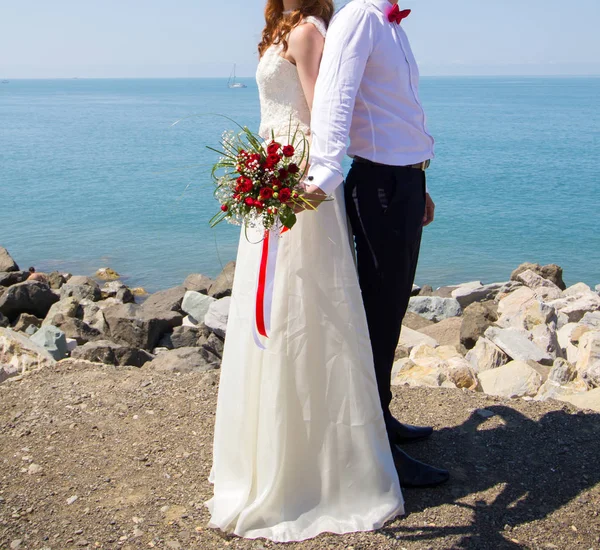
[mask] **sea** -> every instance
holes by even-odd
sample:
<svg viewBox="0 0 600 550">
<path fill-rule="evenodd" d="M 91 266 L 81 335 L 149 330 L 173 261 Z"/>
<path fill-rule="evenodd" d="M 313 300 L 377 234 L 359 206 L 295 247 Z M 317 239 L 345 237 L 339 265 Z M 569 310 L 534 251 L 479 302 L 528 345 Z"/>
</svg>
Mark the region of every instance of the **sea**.
<svg viewBox="0 0 600 550">
<path fill-rule="evenodd" d="M 190 272 L 216 276 L 224 264 L 235 259 L 240 227 L 224 224 L 210 229 L 209 220 L 218 210 L 209 171 L 217 156 L 206 147 L 217 145 L 223 131 L 235 128 L 224 116 L 257 131 L 259 123 L 258 91 L 254 79 L 241 79 L 246 89 L 229 89 L 224 79 L 73 79 L 53 80 L 13 80 L 0 84 L 0 242 L 24 269 L 33 266 L 42 271 L 58 270 L 90 275 L 103 266 L 117 270 L 127 284 L 154 291 L 180 284 Z M 428 118 L 429 131 L 436 137 L 436 157 L 427 173 L 429 190 L 437 206 L 435 222 L 425 229 L 416 283 L 440 286 L 470 281 L 494 282 L 506 280 L 521 262 L 556 263 L 562 266 L 567 284 L 582 281 L 590 285 L 600 284 L 600 77 L 422 77 L 420 93 Z"/>
</svg>

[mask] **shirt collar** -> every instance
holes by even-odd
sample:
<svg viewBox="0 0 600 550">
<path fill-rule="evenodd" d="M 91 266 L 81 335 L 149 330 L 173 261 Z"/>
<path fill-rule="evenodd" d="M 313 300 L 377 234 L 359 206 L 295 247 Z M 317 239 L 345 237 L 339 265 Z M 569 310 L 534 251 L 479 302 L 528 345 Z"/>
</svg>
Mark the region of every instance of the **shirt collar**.
<svg viewBox="0 0 600 550">
<path fill-rule="evenodd" d="M 373 5 L 380 11 L 385 15 L 387 15 L 391 9 L 392 9 L 393 5 L 389 0 L 367 0 L 367 2 L 372 4 Z"/>
</svg>

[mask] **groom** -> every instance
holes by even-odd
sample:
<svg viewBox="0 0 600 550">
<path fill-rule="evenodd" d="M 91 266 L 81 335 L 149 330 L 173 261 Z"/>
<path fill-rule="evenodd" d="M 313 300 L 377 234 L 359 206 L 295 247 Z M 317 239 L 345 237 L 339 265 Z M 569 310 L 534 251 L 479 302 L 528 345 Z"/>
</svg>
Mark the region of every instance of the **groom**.
<svg viewBox="0 0 600 550">
<path fill-rule="evenodd" d="M 418 96 L 418 68 L 401 23 L 411 10 L 400 10 L 394 0 L 351 0 L 333 19 L 328 32 L 312 110 L 312 144 L 307 196 L 317 203 L 343 182 L 342 161 L 347 151 L 354 160 L 345 185 L 346 204 L 355 237 L 359 279 L 370 332 L 377 380 L 386 426 L 401 484 L 405 487 L 436 486 L 448 480 L 448 472 L 411 459 L 397 444 L 428 438 L 433 429 L 400 424 L 390 413 L 391 391 L 391 373 L 403 318 L 407 309 L 416 270 L 423 226 L 433 222 L 435 207 L 426 189 L 425 171 L 433 154 L 434 141 L 427 131 L 423 109 Z"/>
</svg>

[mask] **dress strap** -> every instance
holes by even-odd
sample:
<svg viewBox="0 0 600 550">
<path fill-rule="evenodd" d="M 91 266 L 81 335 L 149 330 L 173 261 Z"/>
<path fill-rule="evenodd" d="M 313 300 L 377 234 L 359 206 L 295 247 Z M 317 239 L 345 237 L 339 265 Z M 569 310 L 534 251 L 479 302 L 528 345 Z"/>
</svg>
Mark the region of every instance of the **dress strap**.
<svg viewBox="0 0 600 550">
<path fill-rule="evenodd" d="M 327 29 L 325 24 L 323 20 L 314 16 L 308 16 L 304 18 L 303 23 L 309 23 L 315 26 L 316 28 L 322 35 L 324 38 L 326 35 Z"/>
</svg>

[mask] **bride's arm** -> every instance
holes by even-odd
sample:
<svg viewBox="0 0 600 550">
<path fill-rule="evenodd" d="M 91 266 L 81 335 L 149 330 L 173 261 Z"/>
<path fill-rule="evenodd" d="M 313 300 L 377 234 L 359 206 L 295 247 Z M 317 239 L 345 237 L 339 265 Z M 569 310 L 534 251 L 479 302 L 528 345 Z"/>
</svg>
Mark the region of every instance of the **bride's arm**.
<svg viewBox="0 0 600 550">
<path fill-rule="evenodd" d="M 298 26 L 291 31 L 288 41 L 288 49 L 286 57 L 296 65 L 301 83 L 310 110 L 312 110 L 314 91 L 324 47 L 324 38 L 314 25 L 307 23 Z"/>
</svg>

